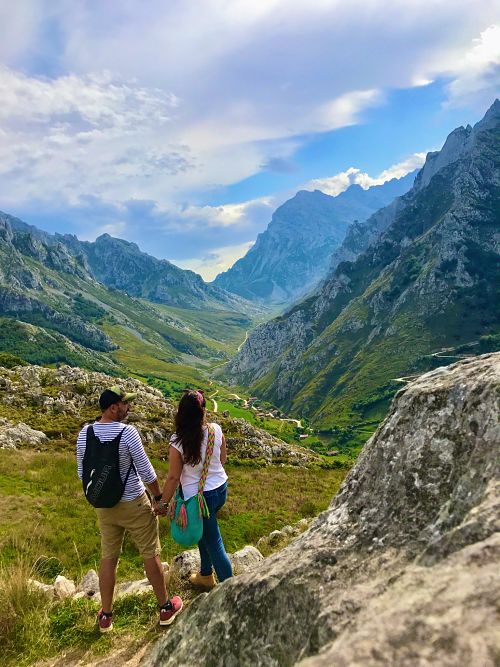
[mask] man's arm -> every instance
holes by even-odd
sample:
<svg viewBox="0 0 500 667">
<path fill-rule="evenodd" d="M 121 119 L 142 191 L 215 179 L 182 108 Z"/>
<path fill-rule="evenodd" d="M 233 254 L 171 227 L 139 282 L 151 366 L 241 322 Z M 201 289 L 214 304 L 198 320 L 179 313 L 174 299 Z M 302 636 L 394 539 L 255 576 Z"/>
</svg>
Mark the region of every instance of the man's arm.
<svg viewBox="0 0 500 667">
<path fill-rule="evenodd" d="M 144 449 L 140 436 L 135 427 L 129 427 L 127 434 L 127 444 L 131 458 L 138 476 L 139 476 L 154 498 L 161 496 L 161 490 L 156 473 Z"/>
</svg>

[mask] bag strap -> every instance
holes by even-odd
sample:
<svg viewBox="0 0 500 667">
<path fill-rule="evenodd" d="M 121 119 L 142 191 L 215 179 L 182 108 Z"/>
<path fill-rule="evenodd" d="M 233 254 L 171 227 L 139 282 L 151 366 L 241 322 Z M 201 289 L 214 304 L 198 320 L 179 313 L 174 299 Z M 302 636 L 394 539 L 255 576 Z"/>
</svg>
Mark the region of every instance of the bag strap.
<svg viewBox="0 0 500 667">
<path fill-rule="evenodd" d="M 215 441 L 215 429 L 213 424 L 209 424 L 207 428 L 208 428 L 208 436 L 206 452 L 205 458 L 199 482 L 198 487 L 198 494 L 202 494 L 205 485 L 211 458 L 213 453 Z"/>
</svg>

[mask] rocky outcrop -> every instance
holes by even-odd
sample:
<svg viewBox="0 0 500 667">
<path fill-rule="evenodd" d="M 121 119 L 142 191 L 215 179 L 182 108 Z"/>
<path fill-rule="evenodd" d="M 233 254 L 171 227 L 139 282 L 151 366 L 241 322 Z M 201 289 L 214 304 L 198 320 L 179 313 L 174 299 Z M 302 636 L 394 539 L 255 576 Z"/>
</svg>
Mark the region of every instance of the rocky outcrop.
<svg viewBox="0 0 500 667">
<path fill-rule="evenodd" d="M 148 451 L 165 457 L 172 432 L 176 406 L 158 390 L 134 379 L 119 379 L 97 372 L 89 372 L 77 367 L 63 366 L 57 369 L 26 365 L 8 369 L 0 367 L 0 405 L 14 414 L 21 415 L 25 423 L 9 422 L 0 419 L 0 447 L 20 448 L 24 447 L 49 450 L 53 447 L 52 440 L 57 440 L 57 446 L 73 450 L 75 437 L 84 422 L 94 420 L 99 413 L 98 398 L 102 390 L 118 383 L 127 391 L 138 394 L 127 420 L 137 428 Z M 209 419 L 220 423 L 225 434 L 230 460 L 251 460 L 261 465 L 282 464 L 300 466 L 321 463 L 319 455 L 298 445 L 288 444 L 243 420 L 209 413 Z M 66 433 L 61 433 L 61 423 L 66 425 Z"/>
<path fill-rule="evenodd" d="M 89 348 L 99 351 L 110 351 L 118 348 L 105 333 L 97 327 L 72 314 L 59 312 L 39 299 L 28 296 L 21 290 L 0 286 L 0 315 L 8 315 L 26 319 L 27 318 L 43 324 L 48 329 L 54 329 L 60 333 Z"/>
<path fill-rule="evenodd" d="M 468 360 L 423 375 L 399 393 L 387 418 L 367 445 L 329 509 L 318 517 L 311 527 L 282 551 L 265 560 L 258 570 L 223 583 L 207 595 L 199 597 L 143 661 L 144 667 L 224 665 L 228 667 L 349 666 L 477 665 L 494 667 L 500 654 L 499 612 L 500 508 L 499 412 L 500 358 L 499 353 Z"/>
<path fill-rule="evenodd" d="M 17 449 L 20 447 L 27 447 L 36 449 L 48 442 L 48 437 L 41 431 L 33 429 L 23 422 L 13 423 L 4 418 L 0 418 L 0 449 Z"/>
<path fill-rule="evenodd" d="M 414 172 L 398 180 L 394 179 L 382 185 L 363 190 L 360 185 L 353 185 L 334 198 L 320 191 L 300 191 L 276 210 L 265 232 L 259 235 L 253 247 L 227 271 L 218 275 L 213 284 L 248 299 L 267 303 L 289 303 L 307 292 L 327 274 L 331 253 L 342 243 L 348 226 L 355 220 L 364 221 L 373 213 L 387 204 L 410 188 L 415 175 Z"/>
</svg>

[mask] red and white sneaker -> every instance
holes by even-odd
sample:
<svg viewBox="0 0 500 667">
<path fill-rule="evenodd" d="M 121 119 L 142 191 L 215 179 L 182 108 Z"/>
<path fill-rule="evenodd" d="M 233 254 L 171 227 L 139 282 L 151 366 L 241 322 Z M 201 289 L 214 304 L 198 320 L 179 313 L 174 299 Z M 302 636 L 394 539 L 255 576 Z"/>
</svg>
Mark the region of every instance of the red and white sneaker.
<svg viewBox="0 0 500 667">
<path fill-rule="evenodd" d="M 104 613 L 102 609 L 100 609 L 97 615 L 97 623 L 99 627 L 99 632 L 104 633 L 111 631 L 113 628 L 112 617 L 112 613 Z"/>
<path fill-rule="evenodd" d="M 159 623 L 161 626 L 170 625 L 174 621 L 177 614 L 182 610 L 183 606 L 182 600 L 179 596 L 175 596 L 168 600 L 166 604 L 160 608 L 160 619 Z"/>
</svg>

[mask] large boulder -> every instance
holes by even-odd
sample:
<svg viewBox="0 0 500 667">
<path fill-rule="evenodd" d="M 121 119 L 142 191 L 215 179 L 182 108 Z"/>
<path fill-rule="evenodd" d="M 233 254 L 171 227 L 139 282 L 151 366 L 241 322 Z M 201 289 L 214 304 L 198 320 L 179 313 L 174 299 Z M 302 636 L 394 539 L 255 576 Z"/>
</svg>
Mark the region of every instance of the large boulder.
<svg viewBox="0 0 500 667">
<path fill-rule="evenodd" d="M 367 445 L 329 509 L 318 517 L 311 527 L 282 551 L 263 561 L 260 569 L 229 580 L 199 599 L 179 618 L 175 627 L 159 640 L 144 663 L 147 667 L 223 665 L 227 667 L 349 666 L 353 665 L 444 666 L 469 665 L 494 666 L 500 654 L 499 610 L 500 588 L 500 502 L 499 413 L 500 353 L 471 359 L 427 373 L 403 389 L 394 401 L 390 414 Z"/>
<path fill-rule="evenodd" d="M 0 449 L 17 449 L 21 447 L 36 448 L 46 443 L 48 439 L 45 433 L 34 429 L 22 422 L 15 424 L 4 418 L 0 418 Z"/>
</svg>

